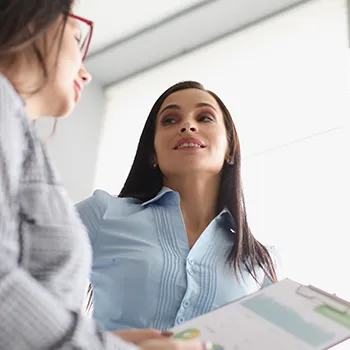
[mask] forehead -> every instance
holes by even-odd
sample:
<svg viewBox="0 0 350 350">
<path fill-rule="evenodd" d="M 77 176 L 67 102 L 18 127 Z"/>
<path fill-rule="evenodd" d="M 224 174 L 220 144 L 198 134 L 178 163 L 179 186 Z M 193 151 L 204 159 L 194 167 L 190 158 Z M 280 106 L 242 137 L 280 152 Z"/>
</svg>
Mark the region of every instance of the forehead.
<svg viewBox="0 0 350 350">
<path fill-rule="evenodd" d="M 184 109 L 194 109 L 197 104 L 202 103 L 207 103 L 213 106 L 216 110 L 220 111 L 220 108 L 214 97 L 209 94 L 208 92 L 197 89 L 187 89 L 178 91 L 168 96 L 164 101 L 160 109 L 161 110 L 168 105 L 174 104 L 179 106 Z"/>
</svg>

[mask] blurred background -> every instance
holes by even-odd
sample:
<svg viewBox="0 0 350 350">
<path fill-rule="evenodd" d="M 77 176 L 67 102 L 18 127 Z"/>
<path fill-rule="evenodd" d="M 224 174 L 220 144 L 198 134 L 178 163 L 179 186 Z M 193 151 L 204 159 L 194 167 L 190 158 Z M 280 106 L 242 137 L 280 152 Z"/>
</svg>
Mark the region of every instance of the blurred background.
<svg viewBox="0 0 350 350">
<path fill-rule="evenodd" d="M 175 0 L 171 1 L 151 0 L 145 1 L 81 0 L 75 12 L 94 21 L 95 26 L 91 49 L 85 63 L 94 80 L 86 89 L 72 117 L 60 120 L 56 136 L 48 144 L 69 193 L 75 202 L 89 196 L 97 187 L 118 195 L 130 168 L 140 134 L 151 107 L 160 94 L 171 85 L 182 80 L 197 80 L 218 94 L 228 106 L 236 124 L 242 145 L 243 159 L 243 178 L 250 224 L 254 233 L 262 242 L 276 245 L 281 257 L 282 274 L 303 283 L 316 285 L 350 300 L 350 280 L 349 276 L 350 256 L 350 191 L 349 180 L 350 136 L 348 127 L 349 113 L 349 89 L 350 85 L 348 7 L 347 0 Z M 50 133 L 52 122 L 42 121 L 39 126 L 44 136 Z"/>
</svg>

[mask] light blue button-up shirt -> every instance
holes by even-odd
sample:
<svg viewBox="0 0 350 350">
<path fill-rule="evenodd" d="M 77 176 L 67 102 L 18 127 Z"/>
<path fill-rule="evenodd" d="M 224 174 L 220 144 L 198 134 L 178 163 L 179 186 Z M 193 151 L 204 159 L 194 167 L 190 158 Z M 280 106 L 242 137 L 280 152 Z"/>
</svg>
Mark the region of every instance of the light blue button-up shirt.
<svg viewBox="0 0 350 350">
<path fill-rule="evenodd" d="M 190 250 L 181 211 L 179 194 L 168 188 L 163 188 L 155 198 L 143 203 L 137 199 L 116 197 L 100 190 L 95 191 L 93 196 L 77 204 L 77 208 L 88 231 L 93 249 L 93 263 L 91 279 L 94 292 L 94 316 L 99 323 L 102 329 L 109 330 L 128 328 L 154 328 L 165 330 L 256 291 L 269 283 L 261 270 L 258 274 L 259 284 L 243 269 L 243 278 L 236 278 L 233 269 L 226 263 L 227 253 L 232 249 L 234 242 L 234 222 L 228 211 L 224 210 L 210 223 Z"/>
</svg>

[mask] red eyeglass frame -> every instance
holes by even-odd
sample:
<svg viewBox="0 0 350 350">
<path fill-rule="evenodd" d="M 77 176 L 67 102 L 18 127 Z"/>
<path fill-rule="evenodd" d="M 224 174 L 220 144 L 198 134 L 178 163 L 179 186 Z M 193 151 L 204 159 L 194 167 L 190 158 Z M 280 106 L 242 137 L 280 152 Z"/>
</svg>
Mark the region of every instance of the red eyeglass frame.
<svg viewBox="0 0 350 350">
<path fill-rule="evenodd" d="M 84 61 L 87 55 L 89 48 L 93 32 L 94 24 L 95 23 L 85 18 L 69 13 L 68 16 L 82 22 L 86 23 L 90 28 L 90 30 L 88 38 L 86 39 L 87 41 L 85 52 L 83 54 L 82 61 Z"/>
</svg>

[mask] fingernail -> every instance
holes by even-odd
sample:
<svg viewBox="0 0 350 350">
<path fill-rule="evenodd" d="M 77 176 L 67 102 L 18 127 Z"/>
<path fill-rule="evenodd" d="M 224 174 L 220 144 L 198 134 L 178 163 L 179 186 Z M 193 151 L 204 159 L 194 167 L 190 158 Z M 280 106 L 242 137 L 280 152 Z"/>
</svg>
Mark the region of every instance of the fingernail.
<svg viewBox="0 0 350 350">
<path fill-rule="evenodd" d="M 213 348 L 213 344 L 209 342 L 205 342 L 207 343 L 203 343 L 203 350 L 212 350 Z"/>
<path fill-rule="evenodd" d="M 168 331 L 165 331 L 161 332 L 161 335 L 165 337 L 171 337 L 175 334 L 172 332 Z"/>
</svg>

